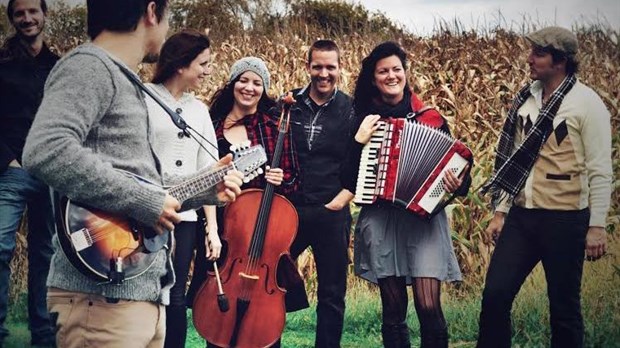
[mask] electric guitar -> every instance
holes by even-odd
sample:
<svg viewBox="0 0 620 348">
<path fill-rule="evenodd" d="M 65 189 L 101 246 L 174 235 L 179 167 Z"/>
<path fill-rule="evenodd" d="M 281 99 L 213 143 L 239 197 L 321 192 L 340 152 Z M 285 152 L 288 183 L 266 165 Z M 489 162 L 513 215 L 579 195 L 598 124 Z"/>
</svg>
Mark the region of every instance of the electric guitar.
<svg viewBox="0 0 620 348">
<path fill-rule="evenodd" d="M 126 280 L 134 278 L 151 268 L 161 248 L 169 248 L 171 239 L 169 231 L 158 235 L 152 227 L 144 225 L 125 217 L 109 213 L 74 202 L 65 197 L 60 197 L 56 206 L 58 238 L 63 251 L 73 266 L 86 276 L 103 283 L 121 284 Z M 266 155 L 263 146 L 258 146 L 240 148 L 234 154 L 233 162 L 227 166 L 206 168 L 184 182 L 167 188 L 167 192 L 181 203 L 210 189 L 220 182 L 229 170 L 236 169 L 242 172 L 246 178 L 261 170 L 260 166 L 266 162 Z M 125 172 L 143 185 L 157 185 L 141 177 Z"/>
</svg>

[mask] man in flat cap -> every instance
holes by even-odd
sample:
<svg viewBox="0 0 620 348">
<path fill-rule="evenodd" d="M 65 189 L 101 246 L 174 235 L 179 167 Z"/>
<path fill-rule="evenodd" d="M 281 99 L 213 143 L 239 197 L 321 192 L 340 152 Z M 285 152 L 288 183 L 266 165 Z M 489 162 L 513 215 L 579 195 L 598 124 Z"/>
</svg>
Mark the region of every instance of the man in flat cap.
<svg viewBox="0 0 620 348">
<path fill-rule="evenodd" d="M 495 213 L 486 230 L 488 240 L 497 243 L 488 270 L 482 301 L 478 347 L 511 347 L 511 320 L 510 313 L 513 301 L 525 279 L 540 261 L 545 271 L 550 307 L 551 347 L 583 347 L 584 329 L 580 304 L 580 289 L 585 250 L 586 259 L 595 260 L 604 255 L 606 250 L 606 218 L 610 203 L 612 175 L 610 114 L 597 93 L 577 80 L 578 63 L 576 59 L 578 44 L 576 36 L 569 30 L 557 27 L 548 27 L 525 36 L 532 46 L 527 61 L 532 82 L 523 87 L 516 95 L 500 136 L 493 176 L 482 190 L 491 193 Z"/>
</svg>

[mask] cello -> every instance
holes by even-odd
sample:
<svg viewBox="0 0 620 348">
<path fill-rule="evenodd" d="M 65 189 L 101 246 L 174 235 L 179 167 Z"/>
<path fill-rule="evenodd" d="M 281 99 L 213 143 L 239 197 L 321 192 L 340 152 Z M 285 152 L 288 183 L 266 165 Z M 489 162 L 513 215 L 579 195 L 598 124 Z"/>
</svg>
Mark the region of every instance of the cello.
<svg viewBox="0 0 620 348">
<path fill-rule="evenodd" d="M 281 257 L 288 257 L 290 247 L 295 237 L 298 224 L 297 212 L 291 202 L 284 197 L 274 192 L 275 186 L 268 182 L 265 189 L 249 189 L 242 192 L 235 201 L 225 208 L 222 239 L 226 241 L 228 250 L 217 278 L 211 272 L 197 293 L 193 305 L 193 322 L 198 333 L 209 342 L 221 347 L 253 348 L 268 347 L 279 339 L 284 328 L 286 315 L 284 296 L 286 291 L 277 284 L 277 267 Z M 283 104 L 278 127 L 278 136 L 271 166 L 276 169 L 279 165 L 286 133 L 289 129 L 290 113 L 290 106 L 294 99 L 289 95 L 283 99 Z M 231 300 L 230 304 L 222 305 L 221 300 L 223 290 Z"/>
</svg>

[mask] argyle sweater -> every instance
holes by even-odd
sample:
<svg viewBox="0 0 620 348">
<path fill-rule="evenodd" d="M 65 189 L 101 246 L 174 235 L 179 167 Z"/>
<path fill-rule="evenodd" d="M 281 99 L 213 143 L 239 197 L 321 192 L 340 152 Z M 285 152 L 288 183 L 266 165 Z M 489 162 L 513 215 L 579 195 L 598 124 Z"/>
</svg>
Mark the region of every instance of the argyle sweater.
<svg viewBox="0 0 620 348">
<path fill-rule="evenodd" d="M 599 96 L 590 88 L 578 81 L 565 97 L 553 121 L 553 131 L 543 146 L 522 190 L 517 195 L 512 204 L 529 209 L 565 210 L 577 210 L 589 207 L 591 213 L 590 226 L 604 226 L 610 202 L 612 176 L 611 153 L 611 137 L 610 114 Z M 542 107 L 542 84 L 536 80 L 531 87 L 532 94 L 518 111 L 519 119 L 515 137 L 515 148 L 524 139 L 524 135 L 536 120 Z M 497 211 L 507 212 L 511 205 L 504 201 L 497 207 Z"/>
</svg>

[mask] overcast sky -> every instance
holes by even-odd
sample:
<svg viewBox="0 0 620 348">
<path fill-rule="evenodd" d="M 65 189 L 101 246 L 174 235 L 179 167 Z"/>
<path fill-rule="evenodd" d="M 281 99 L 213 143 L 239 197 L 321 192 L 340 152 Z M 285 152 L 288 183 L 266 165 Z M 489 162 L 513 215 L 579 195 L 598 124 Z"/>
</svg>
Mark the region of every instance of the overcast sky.
<svg viewBox="0 0 620 348">
<path fill-rule="evenodd" d="M 614 0 L 503 0 L 363 0 L 358 1 L 370 9 L 382 11 L 390 17 L 412 29 L 415 33 L 422 34 L 427 33 L 433 29 L 437 21 L 453 21 L 456 17 L 466 29 L 472 28 L 477 29 L 492 28 L 499 24 L 503 27 L 519 30 L 522 24 L 549 25 L 557 25 L 570 28 L 575 25 L 602 24 L 608 25 L 615 30 L 620 31 L 620 0 Z"/>
<path fill-rule="evenodd" d="M 498 24 L 505 28 L 520 30 L 522 24 L 549 25 L 558 25 L 570 28 L 575 25 L 604 24 L 620 32 L 620 0 L 614 0 L 358 0 L 369 9 L 381 11 L 391 18 L 404 25 L 416 34 L 423 35 L 431 32 L 438 21 L 447 21 L 451 25 L 456 17 L 459 23 L 467 29 L 487 29 L 496 27 Z M 85 0 L 67 0 L 68 3 L 85 3 Z M 0 0 L 0 4 L 6 4 L 9 0 Z M 47 0 L 51 4 L 56 0 Z"/>
</svg>

